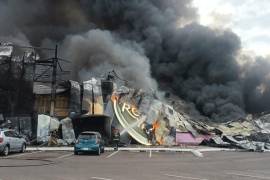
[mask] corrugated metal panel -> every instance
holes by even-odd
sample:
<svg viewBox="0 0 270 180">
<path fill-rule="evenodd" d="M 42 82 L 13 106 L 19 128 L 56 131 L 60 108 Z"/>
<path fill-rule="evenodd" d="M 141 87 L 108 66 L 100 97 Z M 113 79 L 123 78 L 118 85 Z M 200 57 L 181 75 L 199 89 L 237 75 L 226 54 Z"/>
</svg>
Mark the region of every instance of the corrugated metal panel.
<svg viewBox="0 0 270 180">
<path fill-rule="evenodd" d="M 48 84 L 40 83 L 34 83 L 33 89 L 33 93 L 36 94 L 51 94 L 51 85 L 47 83 Z M 66 88 L 68 87 L 58 86 L 57 90 L 56 91 L 57 94 L 60 93 L 64 92 L 70 89 Z"/>
</svg>

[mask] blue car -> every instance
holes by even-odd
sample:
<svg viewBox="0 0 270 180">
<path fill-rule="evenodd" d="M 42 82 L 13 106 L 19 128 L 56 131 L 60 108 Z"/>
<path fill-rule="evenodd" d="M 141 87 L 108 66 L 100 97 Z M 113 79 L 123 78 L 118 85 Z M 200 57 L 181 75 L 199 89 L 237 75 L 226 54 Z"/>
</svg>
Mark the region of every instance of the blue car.
<svg viewBox="0 0 270 180">
<path fill-rule="evenodd" d="M 78 137 L 74 146 L 74 154 L 77 155 L 80 153 L 89 152 L 94 152 L 98 155 L 99 155 L 104 152 L 104 141 L 102 138 L 101 134 L 97 132 L 91 131 L 84 131 L 86 132 L 82 132 Z"/>
</svg>

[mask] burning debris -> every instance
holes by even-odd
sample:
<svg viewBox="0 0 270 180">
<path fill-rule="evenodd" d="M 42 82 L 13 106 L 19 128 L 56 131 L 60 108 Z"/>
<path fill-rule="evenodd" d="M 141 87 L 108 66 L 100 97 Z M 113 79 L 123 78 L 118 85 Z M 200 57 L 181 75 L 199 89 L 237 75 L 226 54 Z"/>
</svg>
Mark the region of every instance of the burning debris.
<svg viewBox="0 0 270 180">
<path fill-rule="evenodd" d="M 121 87 L 120 90 L 115 92 L 112 96 L 113 105 L 115 114 L 122 127 L 122 135 L 127 132 L 136 140 L 141 144 L 150 145 L 178 145 L 183 144 L 194 145 L 205 144 L 214 146 L 231 147 L 243 148 L 243 149 L 255 151 L 262 151 L 270 148 L 269 115 L 260 117 L 259 119 L 254 119 L 250 118 L 224 123 L 202 122 L 194 121 L 187 113 L 175 111 L 173 107 L 152 96 L 146 94 L 132 89 Z M 127 89 L 124 92 L 123 89 Z"/>
</svg>

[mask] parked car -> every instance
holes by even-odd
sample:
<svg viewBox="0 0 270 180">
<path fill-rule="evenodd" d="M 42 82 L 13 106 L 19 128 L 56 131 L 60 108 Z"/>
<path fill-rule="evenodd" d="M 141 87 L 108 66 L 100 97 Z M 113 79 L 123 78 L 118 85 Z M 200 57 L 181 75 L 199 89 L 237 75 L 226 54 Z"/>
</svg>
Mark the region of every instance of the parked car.
<svg viewBox="0 0 270 180">
<path fill-rule="evenodd" d="M 25 152 L 26 148 L 26 141 L 24 137 L 20 135 L 15 131 L 10 129 L 0 129 L 0 153 L 5 156 L 6 156 L 11 152 Z"/>
<path fill-rule="evenodd" d="M 74 154 L 77 155 L 80 153 L 87 152 L 94 152 L 98 155 L 99 155 L 104 152 L 104 140 L 103 140 L 101 135 L 99 132 L 89 131 L 84 131 L 86 132 L 82 132 L 78 137 L 74 146 Z"/>
</svg>

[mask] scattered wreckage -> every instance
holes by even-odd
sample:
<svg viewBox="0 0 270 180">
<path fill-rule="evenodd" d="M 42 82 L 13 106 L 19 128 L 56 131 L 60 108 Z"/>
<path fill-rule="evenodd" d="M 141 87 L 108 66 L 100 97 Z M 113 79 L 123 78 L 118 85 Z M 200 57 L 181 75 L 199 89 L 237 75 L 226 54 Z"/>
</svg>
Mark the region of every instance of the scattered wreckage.
<svg viewBox="0 0 270 180">
<path fill-rule="evenodd" d="M 143 145 L 152 146 L 158 145 L 165 146 L 192 145 L 206 145 L 211 146 L 240 148 L 252 151 L 263 151 L 270 148 L 270 115 L 265 115 L 258 118 L 251 118 L 250 116 L 245 119 L 224 123 L 214 123 L 206 121 L 198 121 L 186 112 L 182 111 L 176 111 L 173 106 L 158 99 L 155 95 L 138 90 L 129 88 L 124 86 L 116 87 L 116 85 L 102 80 L 93 78 L 89 81 L 83 83 L 82 88 L 84 93 L 82 97 L 82 109 L 85 114 L 65 118 L 60 121 L 55 118 L 45 115 L 38 115 L 37 139 L 41 142 L 50 142 L 50 144 L 60 144 L 65 145 L 72 144 L 79 133 L 86 130 L 95 130 L 100 132 L 106 139 L 106 144 L 110 143 L 112 129 L 119 129 L 121 137 L 121 142 L 128 144 L 134 140 L 138 143 Z M 53 131 L 57 131 L 61 129 L 60 138 L 57 138 L 53 141 L 49 141 Z"/>
<path fill-rule="evenodd" d="M 127 131 L 129 135 L 140 143 L 146 145 L 163 145 L 167 146 L 187 144 L 188 145 L 198 145 L 202 144 L 206 145 L 224 147 L 234 147 L 254 151 L 264 151 L 264 149 L 270 149 L 270 115 L 266 115 L 256 119 L 250 118 L 242 119 L 235 121 L 224 123 L 213 123 L 193 120 L 190 115 L 184 112 L 176 112 L 173 107 L 157 99 L 150 95 L 133 90 L 127 91 L 127 87 L 125 91 L 120 89 L 113 94 L 112 99 L 115 115 L 123 128 L 123 132 Z"/>
</svg>

